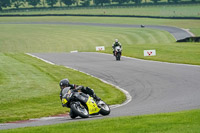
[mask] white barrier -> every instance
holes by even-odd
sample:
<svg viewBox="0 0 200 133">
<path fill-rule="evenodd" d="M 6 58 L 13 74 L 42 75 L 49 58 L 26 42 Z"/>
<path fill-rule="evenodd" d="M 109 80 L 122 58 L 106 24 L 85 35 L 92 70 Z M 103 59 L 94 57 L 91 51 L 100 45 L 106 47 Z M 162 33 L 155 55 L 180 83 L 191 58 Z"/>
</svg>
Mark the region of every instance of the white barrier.
<svg viewBox="0 0 200 133">
<path fill-rule="evenodd" d="M 105 50 L 105 47 L 103 46 L 97 46 L 96 49 L 96 51 L 100 51 Z"/>
<path fill-rule="evenodd" d="M 70 53 L 75 53 L 79 51 L 77 50 L 73 50 L 75 51 L 70 51 Z"/>
<path fill-rule="evenodd" d="M 144 50 L 144 56 L 155 56 L 156 54 L 156 50 Z"/>
</svg>

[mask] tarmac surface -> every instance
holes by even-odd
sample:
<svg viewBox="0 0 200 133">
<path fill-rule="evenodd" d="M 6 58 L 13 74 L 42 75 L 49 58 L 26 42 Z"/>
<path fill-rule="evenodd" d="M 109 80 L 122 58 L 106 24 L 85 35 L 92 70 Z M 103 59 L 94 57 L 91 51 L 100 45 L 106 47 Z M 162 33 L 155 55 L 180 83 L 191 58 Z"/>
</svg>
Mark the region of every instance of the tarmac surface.
<svg viewBox="0 0 200 133">
<path fill-rule="evenodd" d="M 179 64 L 167 63 L 152 61 L 148 61 L 126 57 L 122 57 L 120 62 L 115 60 L 114 56 L 107 54 L 87 52 L 75 53 L 31 53 L 35 56 L 49 62 L 58 65 L 62 65 L 68 67 L 87 73 L 103 80 L 116 86 L 119 88 L 124 89 L 127 93 L 128 99 L 122 106 L 112 107 L 110 115 L 105 117 L 98 116 L 94 116 L 88 119 L 77 119 L 73 120 L 67 115 L 56 116 L 50 117 L 46 117 L 35 119 L 31 119 L 27 121 L 22 121 L 7 123 L 0 123 L 0 130 L 16 128 L 23 127 L 47 125 L 59 123 L 63 123 L 67 122 L 98 119 L 111 117 L 150 114 L 169 112 L 174 112 L 184 110 L 188 110 L 193 109 L 200 108 L 200 66 Z M 163 26 L 145 26 L 145 28 L 149 28 L 165 30 L 172 34 L 177 40 L 192 36 L 190 33 L 184 30 L 173 27 Z M 140 27 L 140 25 L 122 25 L 86 23 L 59 23 L 33 22 L 29 23 L 25 22 L 27 24 L 63 24 L 80 25 L 103 26 L 134 27 Z M 8 24 L 16 24 L 17 22 L 7 23 Z M 17 23 L 20 24 L 25 24 L 23 23 Z"/>
<path fill-rule="evenodd" d="M 96 23 L 88 23 L 72 22 L 0 22 L 0 24 L 43 24 L 47 25 L 45 24 L 52 25 L 75 25 L 90 26 L 94 26 L 111 27 L 134 28 L 141 28 L 141 25 L 122 24 L 112 24 Z M 148 28 L 160 30 L 164 30 L 169 32 L 169 33 L 173 35 L 176 40 L 180 40 L 185 38 L 194 36 L 193 34 L 188 31 L 184 29 L 176 28 L 178 27 L 165 26 L 149 25 L 144 25 L 143 29 L 144 28 Z"/>
<path fill-rule="evenodd" d="M 31 55 L 36 56 L 50 62 L 54 64 L 61 65 L 72 68 L 90 74 L 107 82 L 117 86 L 127 91 L 130 95 L 129 101 L 122 106 L 111 108 L 111 114 L 107 117 L 129 116 L 136 115 L 151 114 L 180 111 L 193 109 L 200 108 L 200 66 L 179 64 L 168 63 L 152 61 L 148 61 L 126 57 L 122 57 L 120 61 L 116 61 L 113 55 L 91 52 L 78 52 L 76 53 L 36 53 Z M 73 120 L 67 115 L 63 115 L 63 116 L 45 117 L 44 118 L 32 119 L 28 121 L 21 121 L 17 122 L 0 124 L 0 129 L 6 129 L 24 127 L 33 126 L 48 125 L 52 124 L 70 122 L 74 121 L 100 119 L 106 117 L 99 116 L 95 116 L 88 119 L 79 119 Z"/>
</svg>

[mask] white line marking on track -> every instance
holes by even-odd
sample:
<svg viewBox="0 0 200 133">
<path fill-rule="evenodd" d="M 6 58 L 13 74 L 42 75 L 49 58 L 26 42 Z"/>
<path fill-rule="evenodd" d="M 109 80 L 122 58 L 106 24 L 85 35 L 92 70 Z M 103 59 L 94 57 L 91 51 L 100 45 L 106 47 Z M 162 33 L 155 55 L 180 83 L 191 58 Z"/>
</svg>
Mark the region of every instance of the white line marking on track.
<svg viewBox="0 0 200 133">
<path fill-rule="evenodd" d="M 44 59 L 38 57 L 29 53 L 25 53 L 28 55 L 34 57 L 43 61 L 50 64 L 55 65 L 55 64 L 51 62 Z"/>
<path fill-rule="evenodd" d="M 115 87 L 121 91 L 125 94 L 127 99 L 126 100 L 124 103 L 115 105 L 111 105 L 110 108 L 112 109 L 120 107 L 125 105 L 129 103 L 132 99 L 131 95 L 125 90 L 121 88 L 120 87 L 108 82 L 104 80 L 94 76 L 88 73 L 81 71 L 78 70 L 67 66 L 64 67 L 68 68 L 73 69 L 73 70 L 81 72 L 93 77 L 98 79 L 105 83 L 109 84 Z M 57 65 L 55 63 L 48 61 L 37 56 L 33 55 L 29 53 L 25 53 L 28 55 L 34 57 L 43 61 L 50 64 L 55 65 Z M 46 119 L 48 118 L 43 118 Z"/>
<path fill-rule="evenodd" d="M 179 63 L 175 63 L 165 62 L 160 61 L 148 60 L 140 59 L 132 57 L 122 56 L 124 58 L 135 60 L 146 62 L 151 62 L 160 63 L 167 64 L 178 65 L 183 66 L 196 67 L 200 67 L 200 65 L 184 64 Z M 113 56 L 112 54 L 103 53 L 99 53 L 99 54 L 103 54 Z M 92 53 L 96 53 L 98 52 L 94 52 Z"/>
<path fill-rule="evenodd" d="M 59 119 L 66 118 L 66 116 L 64 117 L 65 116 L 61 117 L 55 117 L 51 116 L 53 117 L 44 117 L 32 119 L 29 120 L 35 120 L 40 121 L 44 120 L 44 121 L 48 120 Z"/>
</svg>

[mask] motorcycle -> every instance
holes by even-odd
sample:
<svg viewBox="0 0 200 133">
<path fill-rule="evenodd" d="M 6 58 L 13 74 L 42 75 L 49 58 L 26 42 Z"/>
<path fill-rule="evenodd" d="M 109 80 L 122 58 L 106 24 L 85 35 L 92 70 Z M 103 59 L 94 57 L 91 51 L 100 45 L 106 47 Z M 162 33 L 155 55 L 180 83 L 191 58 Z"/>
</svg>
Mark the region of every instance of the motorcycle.
<svg viewBox="0 0 200 133">
<path fill-rule="evenodd" d="M 115 53 L 114 54 L 116 58 L 116 60 L 120 60 L 122 51 L 123 50 L 119 47 L 121 46 L 117 46 L 116 48 L 115 46 L 115 52 L 114 50 Z"/>
<path fill-rule="evenodd" d="M 63 89 L 62 94 L 63 95 L 62 102 L 63 106 L 70 108 L 70 117 L 73 119 L 79 116 L 83 118 L 87 118 L 91 115 L 98 115 L 100 114 L 104 116 L 110 114 L 110 109 L 108 105 L 103 101 L 102 100 L 98 101 L 94 99 L 88 95 L 84 93 L 80 92 L 75 89 L 71 89 L 68 87 L 67 87 Z"/>
</svg>

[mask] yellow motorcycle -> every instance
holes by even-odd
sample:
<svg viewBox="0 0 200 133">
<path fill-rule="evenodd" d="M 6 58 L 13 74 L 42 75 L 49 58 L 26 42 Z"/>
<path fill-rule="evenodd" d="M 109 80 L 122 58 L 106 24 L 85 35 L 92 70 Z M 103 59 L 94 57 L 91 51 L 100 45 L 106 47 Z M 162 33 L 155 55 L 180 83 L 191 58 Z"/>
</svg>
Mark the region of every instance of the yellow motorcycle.
<svg viewBox="0 0 200 133">
<path fill-rule="evenodd" d="M 110 114 L 110 109 L 108 105 L 103 101 L 102 100 L 98 101 L 94 99 L 88 95 L 84 93 L 78 91 L 74 89 L 69 89 L 71 88 L 67 87 L 62 90 L 62 102 L 63 106 L 70 108 L 70 117 L 73 119 L 79 116 L 83 118 L 87 118 L 91 115 L 98 115 L 100 114 L 105 116 Z"/>
</svg>

